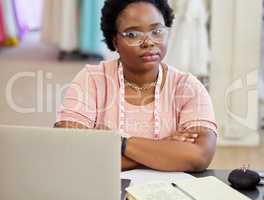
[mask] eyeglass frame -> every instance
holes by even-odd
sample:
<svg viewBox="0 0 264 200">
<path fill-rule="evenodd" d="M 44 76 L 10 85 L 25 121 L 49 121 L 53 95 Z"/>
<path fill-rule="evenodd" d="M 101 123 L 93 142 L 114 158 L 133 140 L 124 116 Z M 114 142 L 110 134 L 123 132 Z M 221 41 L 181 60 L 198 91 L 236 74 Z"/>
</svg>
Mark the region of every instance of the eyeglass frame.
<svg viewBox="0 0 264 200">
<path fill-rule="evenodd" d="M 154 40 L 153 39 L 151 35 L 153 32 L 154 31 L 158 29 L 162 29 L 167 31 L 167 37 L 164 41 L 168 39 L 168 35 L 169 35 L 170 28 L 166 26 L 160 26 L 158 27 L 146 32 L 138 31 L 134 30 L 136 31 L 131 31 L 117 32 L 117 34 L 121 36 L 127 44 L 129 46 L 140 46 L 145 42 L 147 38 L 151 40 L 153 43 L 160 44 L 164 42 L 162 41 L 158 42 Z M 127 37 L 128 32 L 133 32 L 142 33 L 143 35 L 143 39 L 138 42 L 139 43 L 134 45 L 128 44 L 127 40 L 124 39 Z M 147 36 L 149 37 L 146 37 Z"/>
</svg>

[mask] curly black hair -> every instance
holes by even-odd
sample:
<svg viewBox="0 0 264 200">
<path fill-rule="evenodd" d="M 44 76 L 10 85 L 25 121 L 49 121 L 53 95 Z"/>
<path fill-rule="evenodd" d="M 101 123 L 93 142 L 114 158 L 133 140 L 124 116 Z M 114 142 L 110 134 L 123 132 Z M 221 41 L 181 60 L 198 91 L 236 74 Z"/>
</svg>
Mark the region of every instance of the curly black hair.
<svg viewBox="0 0 264 200">
<path fill-rule="evenodd" d="M 169 5 L 167 0 L 106 0 L 104 5 L 102 9 L 101 25 L 101 29 L 103 33 L 104 37 L 104 40 L 110 50 L 115 51 L 115 48 L 113 44 L 113 38 L 117 33 L 116 21 L 121 12 L 126 8 L 129 4 L 137 2 L 145 2 L 153 4 L 156 8 L 160 11 L 164 18 L 165 24 L 167 27 L 171 27 L 173 22 L 174 16 L 173 11 Z"/>
</svg>

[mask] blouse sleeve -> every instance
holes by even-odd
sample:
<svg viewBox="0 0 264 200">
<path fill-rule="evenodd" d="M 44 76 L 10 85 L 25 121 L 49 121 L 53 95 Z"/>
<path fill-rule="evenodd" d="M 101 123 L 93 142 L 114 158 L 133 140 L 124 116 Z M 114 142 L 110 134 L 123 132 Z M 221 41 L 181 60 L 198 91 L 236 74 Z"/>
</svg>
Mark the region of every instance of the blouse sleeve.
<svg viewBox="0 0 264 200">
<path fill-rule="evenodd" d="M 58 109 L 56 121 L 68 121 L 77 122 L 82 124 L 89 128 L 94 128 L 96 123 L 96 113 L 97 103 L 96 98 L 97 94 L 96 89 L 96 85 L 91 73 L 87 67 L 80 71 L 71 83 L 68 88 L 66 92 L 63 100 L 59 110 Z"/>
<path fill-rule="evenodd" d="M 217 133 L 217 127 L 213 107 L 210 96 L 205 88 L 198 79 L 193 76 L 189 74 L 185 79 L 180 82 L 178 86 L 176 98 L 176 102 L 178 102 L 178 127 L 182 130 L 200 126 L 201 127 L 205 127 L 210 129 Z"/>
</svg>

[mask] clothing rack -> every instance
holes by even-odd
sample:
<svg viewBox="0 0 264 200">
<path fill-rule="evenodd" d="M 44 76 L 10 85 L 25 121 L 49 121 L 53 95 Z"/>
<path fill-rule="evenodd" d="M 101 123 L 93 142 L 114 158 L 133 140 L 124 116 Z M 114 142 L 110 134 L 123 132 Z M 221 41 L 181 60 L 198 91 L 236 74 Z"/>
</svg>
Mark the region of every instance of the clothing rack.
<svg viewBox="0 0 264 200">
<path fill-rule="evenodd" d="M 23 14 L 19 8 L 20 2 L 16 0 L 4 0 L 0 1 L 0 46 L 4 47 L 9 46 L 14 46 L 18 45 L 20 41 L 23 37 L 25 33 L 29 30 L 29 27 L 27 26 L 23 17 Z"/>
<path fill-rule="evenodd" d="M 100 28 L 101 9 L 104 3 L 104 0 L 91 1 L 83 0 L 55 0 L 45 0 L 44 3 L 43 13 L 43 17 L 42 40 L 47 43 L 52 45 L 58 47 L 59 51 L 58 58 L 61 61 L 65 59 L 94 59 L 99 60 L 103 59 L 103 55 L 106 48 L 106 46 L 103 41 L 103 35 Z"/>
</svg>

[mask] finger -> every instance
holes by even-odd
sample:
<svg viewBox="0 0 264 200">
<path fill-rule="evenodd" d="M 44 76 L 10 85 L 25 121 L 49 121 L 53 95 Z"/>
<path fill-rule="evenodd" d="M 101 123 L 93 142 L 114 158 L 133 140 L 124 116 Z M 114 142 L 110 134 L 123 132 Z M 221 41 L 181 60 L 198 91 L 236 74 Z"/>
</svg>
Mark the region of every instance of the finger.
<svg viewBox="0 0 264 200">
<path fill-rule="evenodd" d="M 176 135 L 175 134 L 172 138 L 173 140 L 181 142 L 195 143 L 196 141 L 196 139 L 194 138 L 187 138 L 182 136 Z"/>
<path fill-rule="evenodd" d="M 188 140 L 187 138 L 185 142 L 194 143 L 197 141 L 193 138 L 192 139 L 188 138 Z"/>
<path fill-rule="evenodd" d="M 196 133 L 183 133 L 182 136 L 188 138 L 198 138 L 199 135 Z"/>
<path fill-rule="evenodd" d="M 182 142 L 186 141 L 187 138 L 183 136 L 179 135 L 174 135 L 173 134 L 172 139 L 178 141 L 182 141 Z"/>
<path fill-rule="evenodd" d="M 193 139 L 191 138 L 197 139 L 199 136 L 199 134 L 195 133 L 188 133 L 184 132 L 186 133 L 177 133 L 173 134 L 173 136 L 178 137 L 183 137 Z"/>
<path fill-rule="evenodd" d="M 102 130 L 112 130 L 110 128 L 102 124 L 99 124 L 97 129 Z"/>
<path fill-rule="evenodd" d="M 197 132 L 185 131 L 179 131 L 173 134 L 176 135 L 181 135 L 188 138 L 195 138 L 199 137 L 199 134 Z"/>
</svg>

